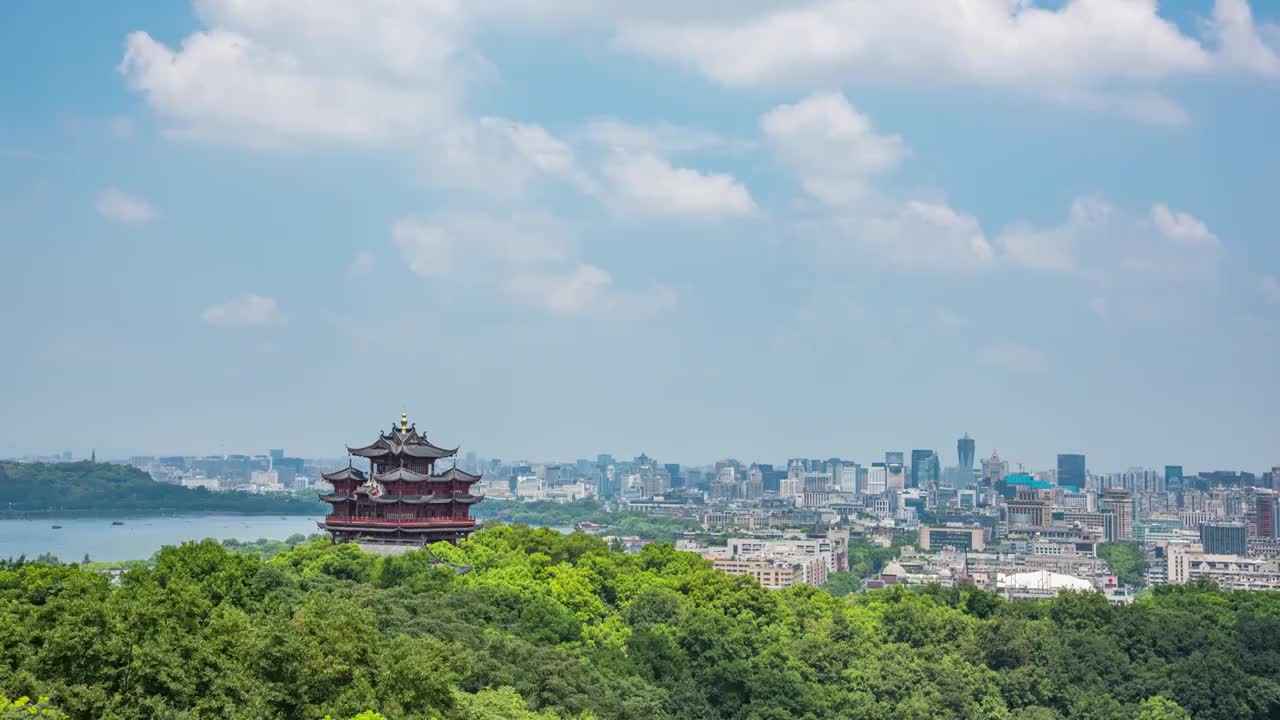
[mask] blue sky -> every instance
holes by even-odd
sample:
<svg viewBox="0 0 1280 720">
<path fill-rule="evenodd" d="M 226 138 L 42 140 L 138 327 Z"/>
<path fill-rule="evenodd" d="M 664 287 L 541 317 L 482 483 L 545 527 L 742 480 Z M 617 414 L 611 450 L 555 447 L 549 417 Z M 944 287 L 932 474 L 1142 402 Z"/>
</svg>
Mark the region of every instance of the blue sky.
<svg viewBox="0 0 1280 720">
<path fill-rule="evenodd" d="M 841 456 L 870 462 L 888 449 L 937 448 L 950 464 L 961 432 L 1031 469 L 1051 467 L 1056 452 L 1086 452 L 1095 472 L 1141 465 L 1263 469 L 1279 462 L 1280 208 L 1280 3 L 1269 1 L 1017 0 L 752 0 L 734 3 L 532 0 L 314 2 L 199 0 L 195 3 L 8 3 L 0 29 L 0 215 L 4 221 L 0 321 L 9 342 L 0 360 L 0 452 L 239 452 L 282 446 L 301 455 L 335 455 L 407 411 L 437 441 L 508 458 L 565 459 L 605 452 L 687 462 Z"/>
</svg>

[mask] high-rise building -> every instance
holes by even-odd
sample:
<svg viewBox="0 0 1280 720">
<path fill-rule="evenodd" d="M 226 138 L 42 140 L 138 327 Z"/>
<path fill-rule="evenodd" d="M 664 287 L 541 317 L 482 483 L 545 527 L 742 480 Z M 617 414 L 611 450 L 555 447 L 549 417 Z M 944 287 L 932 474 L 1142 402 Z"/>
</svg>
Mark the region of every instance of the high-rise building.
<svg viewBox="0 0 1280 720">
<path fill-rule="evenodd" d="M 669 488 L 676 489 L 684 487 L 684 479 L 682 474 L 681 467 L 678 463 L 668 463 L 663 466 L 669 478 Z"/>
<path fill-rule="evenodd" d="M 1165 465 L 1165 482 L 1166 488 L 1170 491 L 1179 492 L 1184 489 L 1184 481 L 1183 466 L 1179 465 Z"/>
<path fill-rule="evenodd" d="M 1078 493 L 1084 489 L 1086 480 L 1086 456 L 1082 454 L 1057 454 L 1057 480 L 1059 487 L 1068 488 Z"/>
<path fill-rule="evenodd" d="M 915 449 L 911 453 L 911 463 L 908 487 L 927 487 L 936 486 L 940 478 L 940 469 L 938 457 L 933 450 Z"/>
<path fill-rule="evenodd" d="M 824 471 L 811 471 L 803 473 L 802 480 L 803 506 L 807 508 L 817 508 L 824 507 L 829 504 L 832 479 L 830 474 Z"/>
<path fill-rule="evenodd" d="M 1205 522 L 1200 524 L 1200 538 L 1206 554 L 1244 556 L 1247 552 L 1247 528 L 1244 523 L 1232 522 Z"/>
<path fill-rule="evenodd" d="M 861 491 L 859 484 L 859 471 L 860 467 L 857 463 L 849 462 L 840 464 L 835 480 L 836 489 L 841 492 L 857 494 Z"/>
<path fill-rule="evenodd" d="M 976 443 L 967 433 L 957 441 L 958 459 L 958 481 L 957 488 L 968 488 L 972 483 Z"/>
<path fill-rule="evenodd" d="M 270 449 L 268 453 L 270 459 L 274 461 L 279 460 L 285 457 L 284 450 L 282 449 Z"/>
<path fill-rule="evenodd" d="M 780 489 L 780 481 L 787 476 L 786 472 L 781 470 L 776 470 L 772 464 L 759 464 L 758 466 L 762 475 L 763 491 L 771 493 L 779 493 Z"/>
<path fill-rule="evenodd" d="M 1008 473 L 1008 463 L 1000 458 L 997 451 L 994 451 L 991 457 L 982 461 L 981 474 L 983 482 L 990 486 L 994 486 L 1003 481 Z"/>
<path fill-rule="evenodd" d="M 1098 502 L 1099 511 L 1103 513 L 1106 532 L 1106 541 L 1111 542 L 1118 542 L 1132 539 L 1132 534 L 1134 511 L 1132 494 L 1129 490 L 1121 488 L 1107 488 Z"/>
<path fill-rule="evenodd" d="M 904 458 L 904 453 L 900 451 L 885 452 L 886 482 L 886 489 L 895 490 L 900 490 L 906 488 L 906 482 Z"/>
<path fill-rule="evenodd" d="M 882 494 L 886 491 L 888 478 L 887 467 L 884 463 L 873 463 L 868 470 L 867 480 L 864 493 L 870 495 L 878 495 Z"/>
<path fill-rule="evenodd" d="M 1277 496 L 1273 494 L 1259 494 L 1255 501 L 1255 515 L 1256 535 L 1262 538 L 1275 539 L 1280 538 L 1280 516 L 1277 512 Z"/>
</svg>

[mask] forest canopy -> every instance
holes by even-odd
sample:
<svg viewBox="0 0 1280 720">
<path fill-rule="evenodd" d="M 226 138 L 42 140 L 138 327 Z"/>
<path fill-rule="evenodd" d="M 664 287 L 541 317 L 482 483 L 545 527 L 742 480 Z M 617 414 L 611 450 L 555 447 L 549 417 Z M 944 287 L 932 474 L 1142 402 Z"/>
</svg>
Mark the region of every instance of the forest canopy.
<svg viewBox="0 0 1280 720">
<path fill-rule="evenodd" d="M 191 512 L 213 512 L 316 515 L 324 513 L 327 507 L 314 496 L 309 498 L 280 495 L 256 495 L 234 492 L 219 493 L 200 488 L 189 488 L 155 481 L 149 474 L 132 466 L 84 461 L 61 463 L 0 463 L 0 515 L 73 514 L 117 515 Z"/>
<path fill-rule="evenodd" d="M 129 569 L 118 583 L 74 564 L 0 563 L 0 695 L 74 718 L 404 719 L 591 718 L 624 720 L 905 718 L 1088 719 L 1152 718 L 1259 719 L 1280 715 L 1280 593 L 1223 592 L 1209 585 L 1160 587 L 1133 605 L 1112 606 L 1099 594 L 1065 594 L 1053 600 L 1010 602 L 973 589 L 889 589 L 839 596 L 808 586 L 769 592 L 748 578 L 724 576 L 697 555 L 654 544 L 633 555 L 613 552 L 598 538 L 516 526 L 483 529 L 457 547 L 443 543 L 389 558 L 367 554 L 354 545 L 300 542 L 267 560 L 207 541 L 162 549 L 148 566 Z"/>
</svg>

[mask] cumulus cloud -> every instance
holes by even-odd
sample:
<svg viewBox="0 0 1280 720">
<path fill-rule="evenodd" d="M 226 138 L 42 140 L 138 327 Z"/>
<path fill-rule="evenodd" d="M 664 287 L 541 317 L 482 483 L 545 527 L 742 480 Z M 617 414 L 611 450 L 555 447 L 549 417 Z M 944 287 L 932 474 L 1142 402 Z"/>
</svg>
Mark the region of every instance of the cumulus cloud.
<svg viewBox="0 0 1280 720">
<path fill-rule="evenodd" d="M 891 198 L 875 190 L 871 181 L 896 170 L 908 151 L 901 136 L 877 133 L 869 117 L 853 108 L 842 94 L 826 92 L 812 95 L 796 103 L 777 106 L 763 115 L 759 124 L 770 147 L 798 179 L 805 193 L 822 203 L 828 213 L 817 231 L 827 247 L 841 250 L 850 246 L 879 265 L 905 270 L 970 271 L 990 266 L 995 253 L 976 218 L 939 201 Z"/>
<path fill-rule="evenodd" d="M 411 271 L 422 277 L 495 292 L 515 302 L 553 315 L 568 316 L 623 312 L 636 317 L 664 312 L 676 304 L 676 292 L 661 285 L 642 291 L 617 288 L 609 271 L 578 258 L 572 229 L 546 215 L 504 215 L 474 212 L 447 212 L 424 218 L 404 218 L 392 228 L 392 241 Z"/>
<path fill-rule="evenodd" d="M 1188 213 L 1174 211 L 1161 202 L 1151 207 L 1150 218 L 1157 230 L 1166 238 L 1180 244 L 1210 248 L 1216 248 L 1218 244 L 1217 236 L 1210 232 L 1204 223 Z"/>
<path fill-rule="evenodd" d="M 493 271 L 495 266 L 523 266 L 562 262 L 571 256 L 572 244 L 569 229 L 551 217 L 535 213 L 505 215 L 475 212 L 444 212 L 422 219 L 410 217 L 398 221 L 392 228 L 392 240 L 413 273 L 426 278 L 438 278 L 485 274 Z"/>
<path fill-rule="evenodd" d="M 1219 240 L 1202 221 L 1189 213 L 1174 210 L 1162 203 L 1154 204 L 1146 215 L 1139 215 L 1124 211 L 1097 197 L 1081 197 L 1073 202 L 1066 222 L 1057 226 L 1039 227 L 1028 224 L 1013 225 L 999 234 L 998 243 L 1011 265 L 1027 270 L 1073 274 L 1102 285 L 1123 286 L 1159 284 L 1175 281 L 1184 283 L 1209 280 L 1221 254 Z"/>
<path fill-rule="evenodd" d="M 838 224 L 844 231 L 844 235 L 877 262 L 896 269 L 962 272 L 985 269 L 991 265 L 995 253 L 975 217 L 955 210 L 947 205 L 912 200 L 900 205 L 891 213 L 856 216 L 841 219 Z"/>
<path fill-rule="evenodd" d="M 731 141 L 717 133 L 663 122 L 651 125 L 640 125 L 612 117 L 597 117 L 586 122 L 578 133 L 585 142 L 611 150 L 623 150 L 669 156 L 711 149 L 743 148 L 747 143 Z"/>
<path fill-rule="evenodd" d="M 1219 46 L 1219 58 L 1226 67 L 1271 77 L 1280 76 L 1280 24 L 1272 23 L 1257 25 L 1254 20 L 1250 6 L 1246 0 L 1216 0 L 1210 25 L 1210 29 Z"/>
<path fill-rule="evenodd" d="M 267 147 L 334 141 L 375 144 L 415 135 L 450 112 L 454 101 L 446 91 L 426 92 L 379 77 L 337 67 L 318 67 L 305 61 L 291 49 L 265 45 L 251 37 L 224 30 L 213 30 L 189 35 L 175 51 L 142 32 L 134 32 L 126 39 L 126 52 L 119 68 L 131 89 L 143 95 L 152 109 L 169 123 L 171 135 Z"/>
<path fill-rule="evenodd" d="M 507 288 L 510 293 L 521 301 L 544 309 L 554 314 L 571 315 L 602 307 L 608 307 L 611 303 L 612 278 L 608 272 L 594 265 L 582 263 L 566 272 L 558 273 L 535 271 L 517 273 L 510 280 Z"/>
<path fill-rule="evenodd" d="M 201 313 L 201 320 L 211 325 L 235 328 L 268 326 L 283 323 L 285 319 L 274 298 L 248 293 L 222 304 L 210 306 Z"/>
<path fill-rule="evenodd" d="M 980 348 L 976 357 L 978 365 L 999 369 L 1021 372 L 1029 372 L 1043 370 L 1048 366 L 1048 358 L 1042 351 L 1017 342 L 1007 341 L 1000 341 Z"/>
<path fill-rule="evenodd" d="M 428 181 L 435 185 L 506 198 L 516 198 L 524 195 L 533 183 L 542 179 L 558 179 L 585 193 L 594 193 L 597 182 L 579 165 L 572 147 L 539 125 L 520 123 L 497 117 L 482 117 L 475 121 L 461 121 L 427 138 L 426 167 Z"/>
<path fill-rule="evenodd" d="M 108 188 L 98 193 L 95 199 L 94 207 L 101 216 L 111 221 L 123 224 L 136 225 L 146 224 L 155 218 L 157 214 L 156 210 L 145 200 L 115 188 Z"/>
<path fill-rule="evenodd" d="M 650 153 L 634 153 L 617 149 L 603 164 L 602 173 L 607 182 L 614 207 L 625 213 L 653 217 L 675 217 L 717 219 L 746 216 L 757 212 L 757 207 L 747 188 L 730 175 L 721 173 L 704 173 L 694 169 L 674 166 L 666 160 Z"/>
<path fill-rule="evenodd" d="M 896 169 L 906 152 L 905 144 L 899 136 L 876 134 L 869 117 L 855 110 L 841 93 L 824 92 L 812 95 L 794 104 L 777 106 L 761 117 L 760 126 L 769 144 L 789 168 L 800 176 L 806 192 L 827 204 L 839 204 L 858 199 L 866 190 L 866 183 L 871 177 Z"/>
<path fill-rule="evenodd" d="M 1155 0 L 1069 0 L 1057 8 L 1037 7 L 1021 0 L 822 0 L 752 13 L 729 13 L 703 21 L 623 20 L 619 44 L 645 54 L 689 65 L 717 82 L 736 87 L 806 84 L 844 78 L 962 84 L 1013 90 L 1058 101 L 1130 111 L 1145 119 L 1167 122 L 1169 101 L 1160 98 L 1157 112 L 1155 87 L 1166 78 L 1209 71 L 1216 65 L 1213 51 L 1160 15 Z M 1246 58 L 1252 70 L 1266 70 L 1265 54 L 1240 38 L 1256 37 L 1245 0 L 1219 0 L 1217 14 L 1223 53 Z M 1133 104 L 1129 98 L 1147 98 Z"/>
</svg>

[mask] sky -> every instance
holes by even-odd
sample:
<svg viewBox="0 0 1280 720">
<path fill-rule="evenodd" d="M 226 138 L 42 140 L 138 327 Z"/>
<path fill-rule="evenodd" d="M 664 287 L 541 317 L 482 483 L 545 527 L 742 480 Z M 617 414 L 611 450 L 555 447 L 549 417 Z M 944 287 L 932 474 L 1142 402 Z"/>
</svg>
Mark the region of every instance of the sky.
<svg viewBox="0 0 1280 720">
<path fill-rule="evenodd" d="M 1052 468 L 1057 452 L 1086 452 L 1092 472 L 1181 463 L 1190 471 L 1280 465 L 1280 0 L 1144 0 L 683 0 L 197 0 L 192 4 L 15 1 L 0 10 L 0 209 L 0 455 L 97 449 L 100 455 L 285 451 L 302 456 L 339 456 L 407 413 L 437 443 L 510 459 L 565 460 L 608 452 L 685 463 L 837 456 L 870 463 L 888 450 L 935 448 L 952 465 L 961 433 L 1027 469 Z"/>
</svg>

